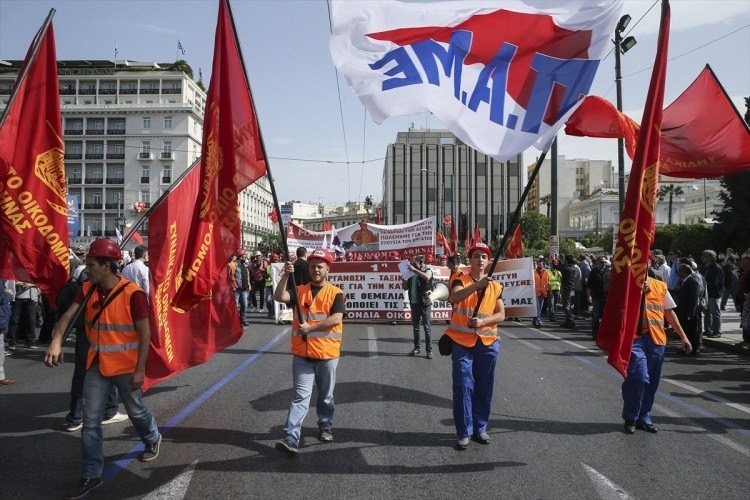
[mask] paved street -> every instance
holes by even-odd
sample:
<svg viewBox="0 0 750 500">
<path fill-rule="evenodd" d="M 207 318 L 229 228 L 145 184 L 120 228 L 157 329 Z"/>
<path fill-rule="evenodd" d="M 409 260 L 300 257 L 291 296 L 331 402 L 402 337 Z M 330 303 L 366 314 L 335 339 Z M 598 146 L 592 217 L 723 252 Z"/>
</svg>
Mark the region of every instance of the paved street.
<svg viewBox="0 0 750 500">
<path fill-rule="evenodd" d="M 432 360 L 405 356 L 411 348 L 411 326 L 347 323 L 336 391 L 335 442 L 323 445 L 317 441 L 314 411 L 308 415 L 304 429 L 305 445 L 298 456 L 290 459 L 273 448 L 280 436 L 291 396 L 291 357 L 288 352 L 289 326 L 272 324 L 255 315 L 242 340 L 210 361 L 150 390 L 145 399 L 160 424 L 164 439 L 158 460 L 145 464 L 134 459 L 142 447 L 128 421 L 105 426 L 105 485 L 90 498 L 459 498 L 747 498 L 750 469 L 750 357 L 708 346 L 699 358 L 684 358 L 677 353 L 678 343 L 670 344 L 654 415 L 660 433 L 622 433 L 620 379 L 584 331 L 565 330 L 550 325 L 541 330 L 513 322 L 502 325 L 503 337 L 490 427 L 491 445 L 472 444 L 464 453 L 456 450 L 451 408 L 451 370 L 449 358 L 438 356 Z M 79 434 L 63 430 L 72 368 L 72 346 L 69 342 L 66 366 L 47 369 L 41 362 L 42 352 L 20 349 L 6 361 L 6 372 L 17 384 L 0 389 L 0 465 L 2 498 L 57 499 L 79 479 Z M 446 325 L 434 325 L 435 343 Z"/>
</svg>

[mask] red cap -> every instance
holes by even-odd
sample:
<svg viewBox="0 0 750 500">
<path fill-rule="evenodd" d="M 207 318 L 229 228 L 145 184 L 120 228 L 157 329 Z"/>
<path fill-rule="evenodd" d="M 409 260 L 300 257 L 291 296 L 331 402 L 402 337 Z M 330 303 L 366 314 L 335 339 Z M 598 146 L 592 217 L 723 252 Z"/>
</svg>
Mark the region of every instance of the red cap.
<svg viewBox="0 0 750 500">
<path fill-rule="evenodd" d="M 489 247 L 484 243 L 478 242 L 480 243 L 476 243 L 468 250 L 467 254 L 469 257 L 476 251 L 480 251 L 485 253 L 488 257 L 488 258 L 492 258 L 492 253 Z"/>
<path fill-rule="evenodd" d="M 270 262 L 274 263 L 278 262 L 280 258 L 279 255 L 273 252 L 272 251 L 269 255 Z"/>
<path fill-rule="evenodd" d="M 87 257 L 91 257 L 93 258 L 98 257 L 110 259 L 116 261 L 122 258 L 122 253 L 120 247 L 113 241 L 107 238 L 98 238 L 91 243 L 88 252 Z"/>
<path fill-rule="evenodd" d="M 332 264 L 333 260 L 330 254 L 327 250 L 320 248 L 321 249 L 316 249 L 310 254 L 307 257 L 308 262 L 315 260 L 322 260 L 330 266 Z"/>
</svg>

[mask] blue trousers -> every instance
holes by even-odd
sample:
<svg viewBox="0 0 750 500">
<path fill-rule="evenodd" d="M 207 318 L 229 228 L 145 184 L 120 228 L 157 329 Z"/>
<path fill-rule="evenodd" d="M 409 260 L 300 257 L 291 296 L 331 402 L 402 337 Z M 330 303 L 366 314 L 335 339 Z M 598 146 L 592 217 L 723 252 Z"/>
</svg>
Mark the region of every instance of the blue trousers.
<svg viewBox="0 0 750 500">
<path fill-rule="evenodd" d="M 496 341 L 488 347 L 484 345 L 478 340 L 473 348 L 466 348 L 454 343 L 452 351 L 453 405 L 454 419 L 457 435 L 461 437 L 486 432 L 490 413 L 494 386 L 494 374 L 497 360 L 500 350 L 500 342 Z"/>
<path fill-rule="evenodd" d="M 653 424 L 650 413 L 652 409 L 656 392 L 659 384 L 661 371 L 665 354 L 665 346 L 654 344 L 648 334 L 636 339 L 633 344 L 626 378 L 622 385 L 623 408 L 622 418 L 627 421 L 635 421 L 644 424 Z"/>
<path fill-rule="evenodd" d="M 410 303 L 414 345 L 415 348 L 420 348 L 420 321 L 423 326 L 425 337 L 426 352 L 431 352 L 432 348 L 431 339 L 431 306 L 426 306 L 420 303 Z"/>
</svg>

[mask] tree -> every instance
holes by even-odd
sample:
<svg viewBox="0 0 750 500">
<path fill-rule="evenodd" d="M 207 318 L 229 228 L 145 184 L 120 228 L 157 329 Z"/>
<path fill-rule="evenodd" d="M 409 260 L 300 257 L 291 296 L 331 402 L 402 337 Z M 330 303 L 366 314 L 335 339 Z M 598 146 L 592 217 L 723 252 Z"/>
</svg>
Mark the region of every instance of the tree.
<svg viewBox="0 0 750 500">
<path fill-rule="evenodd" d="M 680 196 L 684 195 L 684 191 L 681 187 L 670 184 L 666 185 L 660 186 L 658 193 L 658 197 L 659 201 L 663 201 L 667 196 L 669 197 L 668 212 L 668 224 L 672 225 L 673 200 L 673 196 Z"/>
<path fill-rule="evenodd" d="M 180 59 L 175 61 L 169 68 L 169 70 L 176 70 L 182 72 L 192 79 L 193 79 L 193 71 L 190 65 L 184 60 Z"/>
<path fill-rule="evenodd" d="M 540 200 L 540 204 L 542 204 L 546 205 L 546 214 L 547 218 L 550 218 L 550 213 L 552 201 L 552 197 L 551 193 L 541 197 Z"/>
<path fill-rule="evenodd" d="M 258 249 L 265 254 L 266 254 L 272 251 L 278 253 L 283 254 L 280 234 L 278 232 L 274 232 L 263 235 L 258 245 Z"/>
<path fill-rule="evenodd" d="M 527 255 L 535 255 L 548 253 L 549 248 L 550 224 L 549 218 L 541 214 L 531 212 L 527 212 L 521 216 L 522 235 Z"/>
</svg>

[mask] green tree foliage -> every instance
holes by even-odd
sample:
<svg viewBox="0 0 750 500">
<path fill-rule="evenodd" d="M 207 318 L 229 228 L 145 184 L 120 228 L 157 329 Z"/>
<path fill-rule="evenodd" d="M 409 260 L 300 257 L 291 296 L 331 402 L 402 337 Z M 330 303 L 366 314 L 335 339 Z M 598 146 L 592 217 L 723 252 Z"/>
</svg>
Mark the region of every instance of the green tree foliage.
<svg viewBox="0 0 750 500">
<path fill-rule="evenodd" d="M 670 184 L 666 185 L 659 186 L 658 197 L 659 201 L 664 201 L 667 197 L 669 201 L 668 208 L 668 224 L 671 225 L 673 220 L 672 216 L 673 210 L 673 197 L 678 196 L 684 195 L 684 191 L 681 187 Z"/>
<path fill-rule="evenodd" d="M 550 219 L 544 215 L 536 213 L 527 212 L 521 216 L 522 235 L 526 256 L 531 256 L 543 254 L 547 254 L 549 251 Z"/>
<path fill-rule="evenodd" d="M 264 235 L 258 245 L 258 249 L 265 254 L 267 254 L 272 251 L 283 255 L 283 249 L 279 232 L 275 232 Z M 297 250 L 295 249 L 290 249 L 291 253 Z"/>
<path fill-rule="evenodd" d="M 719 248 L 714 240 L 712 228 L 705 224 L 695 224 L 691 225 L 671 225 L 661 226 L 657 228 L 652 247 L 660 249 L 666 254 L 671 249 L 679 249 L 684 257 L 690 255 L 695 258 L 699 257 L 702 251 L 708 249 L 713 249 L 717 250 Z"/>
<path fill-rule="evenodd" d="M 169 70 L 176 70 L 182 72 L 192 79 L 193 79 L 193 71 L 190 65 L 184 60 L 180 59 L 175 61 L 169 68 Z"/>
</svg>

